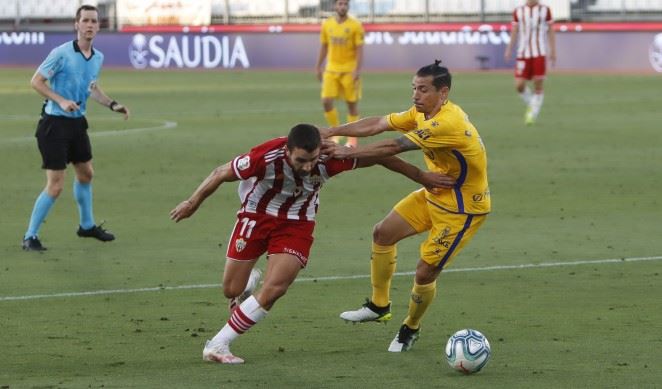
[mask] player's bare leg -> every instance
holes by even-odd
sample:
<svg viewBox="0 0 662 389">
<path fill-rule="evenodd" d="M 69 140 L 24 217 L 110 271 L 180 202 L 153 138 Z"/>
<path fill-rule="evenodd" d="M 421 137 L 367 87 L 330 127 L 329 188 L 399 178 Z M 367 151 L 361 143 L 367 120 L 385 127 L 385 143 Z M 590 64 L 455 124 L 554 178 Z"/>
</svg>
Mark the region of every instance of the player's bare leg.
<svg viewBox="0 0 662 389">
<path fill-rule="evenodd" d="M 531 99 L 530 108 L 531 106 L 531 123 L 535 122 L 538 116 L 544 100 L 544 95 L 543 88 L 544 78 L 540 77 L 533 80 L 534 88 L 534 93 Z"/>
<path fill-rule="evenodd" d="M 239 364 L 245 361 L 236 356 L 229 350 L 232 342 L 255 325 L 267 315 L 268 311 L 278 299 L 284 295 L 291 284 L 296 278 L 302 266 L 296 257 L 289 254 L 274 254 L 269 257 L 266 274 L 263 286 L 256 296 L 252 295 L 234 310 L 226 325 L 222 328 L 212 340 L 207 342 L 203 351 L 203 360 L 227 364 Z M 237 293 L 241 285 L 245 285 L 251 272 L 248 266 L 236 266 L 238 261 L 233 261 L 225 267 L 242 274 L 236 278 L 244 277 L 244 283 L 238 282 L 231 285 L 226 292 L 224 282 L 224 294 Z"/>
<path fill-rule="evenodd" d="M 523 78 L 515 78 L 515 87 L 520 97 L 525 104 L 526 108 L 524 120 L 527 125 L 533 124 L 535 119 L 532 115 L 532 108 L 531 104 L 533 99 L 533 94 L 527 84 L 527 80 Z"/>
<path fill-rule="evenodd" d="M 301 269 L 301 264 L 296 256 L 289 254 L 282 253 L 269 256 L 265 278 L 262 287 L 256 296 L 257 300 L 264 309 L 270 310 L 276 301 L 286 293 L 290 285 L 293 283 Z"/>
<path fill-rule="evenodd" d="M 251 295 L 257 287 L 261 277 L 261 271 L 253 267 L 257 260 L 245 261 L 238 261 L 227 258 L 225 266 L 223 284 L 224 294 L 229 300 L 229 310 L 231 312 Z"/>
</svg>

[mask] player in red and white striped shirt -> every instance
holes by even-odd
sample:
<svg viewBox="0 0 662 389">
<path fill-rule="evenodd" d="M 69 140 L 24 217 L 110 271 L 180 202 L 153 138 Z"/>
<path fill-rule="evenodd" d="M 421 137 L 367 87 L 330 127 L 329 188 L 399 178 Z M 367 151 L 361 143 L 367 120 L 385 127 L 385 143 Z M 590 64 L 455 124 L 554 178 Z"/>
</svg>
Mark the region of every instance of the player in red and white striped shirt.
<svg viewBox="0 0 662 389">
<path fill-rule="evenodd" d="M 556 60 L 556 52 L 552 13 L 549 7 L 541 4 L 536 0 L 527 0 L 525 5 L 517 7 L 513 12 L 513 17 L 510 41 L 504 53 L 505 60 L 510 62 L 513 43 L 518 40 L 518 47 L 516 56 L 515 83 L 516 89 L 527 106 L 525 122 L 529 125 L 534 123 L 542 106 L 544 98 L 543 89 L 543 83 L 546 72 L 546 62 L 547 56 L 553 66 Z M 526 83 L 533 80 L 534 88 L 533 94 Z"/>
<path fill-rule="evenodd" d="M 230 352 L 230 343 L 264 317 L 278 299 L 283 296 L 302 268 L 306 266 L 313 239 L 314 219 L 319 205 L 319 191 L 324 183 L 335 175 L 348 170 L 379 164 L 389 169 L 400 173 L 430 189 L 439 188 L 452 188 L 455 179 L 438 173 L 425 172 L 397 157 L 362 159 L 330 159 L 321 154 L 321 138 L 317 127 L 306 124 L 300 124 L 292 128 L 288 137 L 277 138 L 264 143 L 218 167 L 205 179 L 188 200 L 182 202 L 170 212 L 171 219 L 177 222 L 194 214 L 203 201 L 223 183 L 241 180 L 239 187 L 241 207 L 237 213 L 237 220 L 228 245 L 223 284 L 223 291 L 227 298 L 234 299 L 245 293 L 247 297 L 233 310 L 227 323 L 212 340 L 207 342 L 203 351 L 203 360 L 229 364 L 244 363 L 243 359 L 235 356 Z M 254 295 L 247 288 L 250 278 L 253 284 L 257 284 L 252 273 L 256 260 L 266 252 L 269 259 L 263 287 Z"/>
</svg>

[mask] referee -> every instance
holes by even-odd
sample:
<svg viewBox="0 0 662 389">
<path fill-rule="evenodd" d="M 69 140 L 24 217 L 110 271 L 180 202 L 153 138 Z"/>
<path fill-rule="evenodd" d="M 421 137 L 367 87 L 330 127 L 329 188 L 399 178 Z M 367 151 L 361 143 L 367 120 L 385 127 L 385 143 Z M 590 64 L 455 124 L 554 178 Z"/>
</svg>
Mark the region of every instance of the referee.
<svg viewBox="0 0 662 389">
<path fill-rule="evenodd" d="M 85 115 L 88 96 L 114 111 L 124 115 L 125 121 L 129 116 L 129 108 L 108 97 L 102 90 L 97 81 L 104 57 L 100 51 L 94 49 L 92 43 L 99 30 L 98 8 L 84 4 L 77 10 L 74 24 L 78 39 L 63 44 L 53 49 L 32 77 L 31 86 L 46 99 L 36 131 L 37 142 L 42 158 L 42 167 L 46 172 L 47 183 L 45 188 L 36 199 L 27 230 L 23 238 L 22 248 L 27 251 L 42 251 L 47 249 L 41 244 L 38 235 L 40 227 L 63 188 L 66 165 L 71 162 L 75 170 L 73 193 L 78 206 L 80 219 L 77 233 L 78 237 L 92 237 L 104 242 L 114 240 L 115 236 L 96 224 L 93 215 L 91 180 L 93 176 L 91 145 L 87 132 L 88 125 Z"/>
</svg>

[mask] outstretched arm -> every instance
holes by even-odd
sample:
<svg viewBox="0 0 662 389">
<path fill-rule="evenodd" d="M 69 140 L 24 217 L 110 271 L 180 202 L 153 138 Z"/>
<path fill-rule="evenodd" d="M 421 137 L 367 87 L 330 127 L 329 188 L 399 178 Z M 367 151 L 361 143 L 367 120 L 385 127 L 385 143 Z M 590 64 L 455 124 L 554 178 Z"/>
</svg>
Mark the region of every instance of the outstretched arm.
<svg viewBox="0 0 662 389">
<path fill-rule="evenodd" d="M 238 179 L 232 170 L 231 161 L 214 169 L 211 173 L 199 186 L 193 193 L 188 200 L 183 201 L 170 211 L 170 218 L 176 222 L 189 217 L 194 214 L 205 199 L 215 192 L 222 183 L 227 182 L 237 181 Z"/>
<path fill-rule="evenodd" d="M 424 171 L 396 156 L 388 156 L 390 157 L 370 158 L 360 158 L 356 167 L 360 168 L 372 166 L 375 164 L 379 164 L 390 170 L 401 174 L 422 185 L 428 190 L 433 192 L 439 189 L 447 189 L 452 188 L 456 181 L 453 177 L 440 173 L 436 173 Z"/>
<path fill-rule="evenodd" d="M 363 137 L 372 136 L 391 129 L 385 117 L 368 117 L 357 121 L 339 126 L 324 129 L 320 129 L 320 133 L 323 138 L 326 138 L 334 136 L 340 136 Z"/>
<path fill-rule="evenodd" d="M 394 139 L 388 139 L 372 143 L 364 146 L 360 146 L 352 148 L 333 144 L 330 142 L 325 142 L 322 149 L 322 153 L 326 154 L 338 159 L 359 158 L 357 159 L 370 158 L 375 158 L 393 156 L 406 151 L 420 149 L 420 147 L 404 136 Z"/>
</svg>

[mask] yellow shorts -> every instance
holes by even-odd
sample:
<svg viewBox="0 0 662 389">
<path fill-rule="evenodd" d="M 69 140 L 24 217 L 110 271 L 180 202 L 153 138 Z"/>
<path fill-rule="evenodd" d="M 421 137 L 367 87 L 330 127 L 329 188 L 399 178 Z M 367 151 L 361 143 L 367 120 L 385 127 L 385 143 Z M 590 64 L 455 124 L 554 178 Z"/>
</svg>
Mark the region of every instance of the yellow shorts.
<svg viewBox="0 0 662 389">
<path fill-rule="evenodd" d="M 347 73 L 341 73 L 325 71 L 323 75 L 321 95 L 322 98 L 337 98 L 339 97 L 348 102 L 357 102 L 361 97 L 361 80 L 354 82 L 353 77 L 351 72 Z"/>
<path fill-rule="evenodd" d="M 394 210 L 402 217 L 419 233 L 429 231 L 427 238 L 420 246 L 420 255 L 422 260 L 431 265 L 443 268 L 447 267 L 452 261 L 455 255 L 468 243 L 485 220 L 487 215 L 472 215 L 451 213 L 428 201 L 425 197 L 425 189 L 421 189 L 410 194 L 395 205 Z"/>
</svg>

